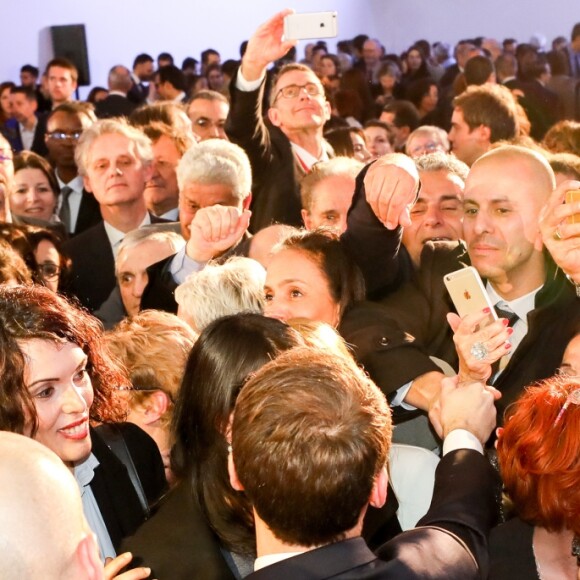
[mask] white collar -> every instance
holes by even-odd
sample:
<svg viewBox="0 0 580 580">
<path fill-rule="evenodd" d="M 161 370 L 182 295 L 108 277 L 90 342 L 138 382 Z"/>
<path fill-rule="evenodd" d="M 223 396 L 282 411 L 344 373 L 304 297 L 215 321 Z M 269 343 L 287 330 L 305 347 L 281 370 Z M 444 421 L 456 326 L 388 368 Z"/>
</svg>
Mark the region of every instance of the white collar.
<svg viewBox="0 0 580 580">
<path fill-rule="evenodd" d="M 55 172 L 56 177 L 59 185 L 61 189 L 66 186 L 67 186 L 76 192 L 82 192 L 84 188 L 84 184 L 83 179 L 79 174 L 68 183 L 66 183 L 59 177 L 58 172 Z"/>
<path fill-rule="evenodd" d="M 112 249 L 115 256 L 116 256 L 119 245 L 125 236 L 129 232 L 123 232 L 114 227 L 106 221 L 103 221 L 104 227 Z M 140 225 L 135 229 L 139 229 L 144 226 L 151 224 L 151 219 L 150 215 L 147 211 L 143 220 Z"/>
<path fill-rule="evenodd" d="M 254 565 L 254 571 L 257 571 L 268 566 L 272 565 L 284 560 L 304 553 L 304 550 L 299 552 L 279 553 L 266 555 L 256 558 Z"/>
<path fill-rule="evenodd" d="M 330 160 L 327 152 L 324 146 L 322 146 L 322 153 L 319 159 L 307 151 L 303 148 L 296 144 L 292 142 L 290 142 L 292 148 L 295 154 L 297 154 L 300 159 L 308 169 L 310 171 L 317 162 Z"/>
<path fill-rule="evenodd" d="M 535 307 L 535 296 L 540 291 L 543 286 L 539 287 L 525 295 L 510 301 L 505 300 L 499 295 L 488 281 L 486 285 L 486 290 L 494 306 L 500 305 L 500 309 L 502 303 L 507 305 L 511 311 L 515 313 L 521 321 L 526 321 L 528 315 Z"/>
<path fill-rule="evenodd" d="M 82 495 L 83 488 L 90 484 L 94 476 L 94 471 L 100 464 L 98 460 L 92 452 L 87 459 L 74 467 L 74 475 Z"/>
</svg>

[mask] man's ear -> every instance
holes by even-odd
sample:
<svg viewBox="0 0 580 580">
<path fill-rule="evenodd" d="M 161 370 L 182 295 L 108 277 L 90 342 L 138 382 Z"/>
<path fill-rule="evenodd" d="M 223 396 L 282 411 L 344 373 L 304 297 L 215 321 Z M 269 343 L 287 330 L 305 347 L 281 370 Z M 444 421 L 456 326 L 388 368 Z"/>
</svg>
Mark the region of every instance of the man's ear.
<svg viewBox="0 0 580 580">
<path fill-rule="evenodd" d="M 143 404 L 145 411 L 143 414 L 143 420 L 146 425 L 152 424 L 161 418 L 166 412 L 170 406 L 170 400 L 168 395 L 164 391 L 158 390 L 152 392 Z"/>
<path fill-rule="evenodd" d="M 234 490 L 239 491 L 244 491 L 244 487 L 239 480 L 235 466 L 233 457 L 233 453 L 230 451 L 228 454 L 228 469 L 230 484 Z"/>
<path fill-rule="evenodd" d="M 242 208 L 243 210 L 250 209 L 250 207 L 252 199 L 252 195 L 250 192 L 247 197 L 243 200 L 242 204 Z"/>
<path fill-rule="evenodd" d="M 268 118 L 272 124 L 273 125 L 277 127 L 281 126 L 280 125 L 280 120 L 279 111 L 274 107 L 270 107 L 267 112 Z"/>
<path fill-rule="evenodd" d="M 484 125 L 480 125 L 477 129 L 479 133 L 479 139 L 484 142 L 487 143 L 491 143 L 491 131 L 490 127 Z"/>
<path fill-rule="evenodd" d="M 310 217 L 310 215 L 308 211 L 302 208 L 301 212 L 301 216 L 306 229 L 311 231 L 311 227 L 312 223 Z"/>
<path fill-rule="evenodd" d="M 103 580 L 103 565 L 99 557 L 99 550 L 93 533 L 89 532 L 78 544 L 74 556 L 78 566 L 83 573 L 82 577 L 88 580 Z"/>
<path fill-rule="evenodd" d="M 373 507 L 380 508 L 385 504 L 387 498 L 388 478 L 387 468 L 385 465 L 379 472 L 375 478 L 368 503 Z"/>
<path fill-rule="evenodd" d="M 329 102 L 325 99 L 325 103 L 324 107 L 325 111 L 325 119 L 327 122 L 330 118 L 332 113 L 332 108 Z"/>
</svg>

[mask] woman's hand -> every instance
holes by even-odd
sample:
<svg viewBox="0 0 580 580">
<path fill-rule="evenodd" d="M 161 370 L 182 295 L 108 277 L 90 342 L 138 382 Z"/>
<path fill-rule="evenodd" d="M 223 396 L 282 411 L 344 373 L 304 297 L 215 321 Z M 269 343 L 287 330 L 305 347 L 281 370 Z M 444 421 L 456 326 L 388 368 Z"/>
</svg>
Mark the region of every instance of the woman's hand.
<svg viewBox="0 0 580 580">
<path fill-rule="evenodd" d="M 456 313 L 448 313 L 447 318 L 448 322 L 454 333 L 453 339 L 459 358 L 459 367 L 458 374 L 461 381 L 487 381 L 492 374 L 492 364 L 510 351 L 511 345 L 508 339 L 514 330 L 508 327 L 508 319 L 500 319 L 480 329 L 480 325 L 490 316 L 490 309 L 486 308 L 481 312 L 468 315 L 461 319 Z M 485 352 L 485 356 L 481 358 L 481 352 Z"/>
<path fill-rule="evenodd" d="M 117 556 L 115 559 L 107 558 L 104 567 L 104 574 L 105 580 L 139 580 L 149 578 L 151 572 L 150 568 L 142 567 L 137 568 L 121 573 L 122 569 L 129 565 L 132 559 L 132 555 L 130 552 L 126 552 Z"/>
</svg>

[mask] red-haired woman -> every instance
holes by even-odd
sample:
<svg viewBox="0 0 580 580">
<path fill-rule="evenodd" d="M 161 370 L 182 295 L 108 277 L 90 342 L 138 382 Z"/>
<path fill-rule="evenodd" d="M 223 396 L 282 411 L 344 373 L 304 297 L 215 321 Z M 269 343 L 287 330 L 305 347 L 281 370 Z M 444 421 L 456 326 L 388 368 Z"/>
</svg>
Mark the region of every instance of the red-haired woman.
<svg viewBox="0 0 580 580">
<path fill-rule="evenodd" d="M 495 580 L 522 578 L 577 580 L 579 571 L 580 547 L 580 382 L 574 377 L 555 377 L 527 389 L 523 396 L 508 410 L 504 428 L 499 437 L 497 448 L 500 470 L 508 498 L 513 504 L 515 517 L 492 531 L 490 542 L 491 570 L 489 578 Z"/>
</svg>

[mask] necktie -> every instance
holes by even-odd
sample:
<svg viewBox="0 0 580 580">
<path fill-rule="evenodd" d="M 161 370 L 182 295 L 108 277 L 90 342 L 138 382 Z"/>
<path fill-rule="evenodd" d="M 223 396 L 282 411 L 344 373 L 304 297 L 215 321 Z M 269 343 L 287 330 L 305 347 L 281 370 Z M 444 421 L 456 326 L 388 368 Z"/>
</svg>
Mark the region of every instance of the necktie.
<svg viewBox="0 0 580 580">
<path fill-rule="evenodd" d="M 72 229 L 70 208 L 69 199 L 70 195 L 73 191 L 73 189 L 67 186 L 65 186 L 61 189 L 62 201 L 61 207 L 59 213 L 59 217 L 66 229 L 67 233 L 72 233 Z"/>
<path fill-rule="evenodd" d="M 494 308 L 498 316 L 498 317 L 508 319 L 508 327 L 513 327 L 519 318 L 517 314 L 510 310 L 500 308 L 497 304 Z M 507 365 L 509 358 L 505 355 L 492 364 L 492 377 L 494 377 L 494 383 L 497 378 L 495 375 L 501 370 L 503 370 Z"/>
</svg>

